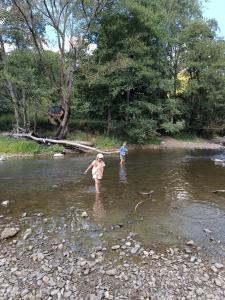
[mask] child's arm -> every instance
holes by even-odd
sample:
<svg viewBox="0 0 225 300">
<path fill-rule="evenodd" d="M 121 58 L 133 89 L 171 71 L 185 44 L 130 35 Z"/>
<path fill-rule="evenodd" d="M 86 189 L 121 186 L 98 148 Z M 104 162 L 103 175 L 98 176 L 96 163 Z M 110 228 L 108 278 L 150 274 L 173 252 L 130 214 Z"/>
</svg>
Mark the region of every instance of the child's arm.
<svg viewBox="0 0 225 300">
<path fill-rule="evenodd" d="M 93 161 L 84 172 L 85 173 L 87 173 L 93 166 Z"/>
</svg>

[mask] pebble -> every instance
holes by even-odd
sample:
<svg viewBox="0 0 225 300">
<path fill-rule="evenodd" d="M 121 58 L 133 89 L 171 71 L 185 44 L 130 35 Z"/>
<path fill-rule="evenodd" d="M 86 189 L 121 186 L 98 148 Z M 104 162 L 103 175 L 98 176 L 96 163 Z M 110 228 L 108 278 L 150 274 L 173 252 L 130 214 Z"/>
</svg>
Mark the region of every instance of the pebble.
<svg viewBox="0 0 225 300">
<path fill-rule="evenodd" d="M 204 292 L 202 288 L 197 288 L 196 290 L 196 294 L 199 296 L 201 296 Z"/>
<path fill-rule="evenodd" d="M 3 206 L 7 207 L 9 203 L 9 200 L 4 200 L 6 201 L 2 201 L 1 204 Z"/>
<path fill-rule="evenodd" d="M 117 270 L 115 269 L 109 269 L 111 270 L 106 270 L 106 274 L 110 276 L 115 276 L 117 274 Z"/>
<path fill-rule="evenodd" d="M 217 286 L 221 287 L 222 285 L 221 281 L 217 278 L 215 278 L 214 281 Z"/>
<path fill-rule="evenodd" d="M 81 217 L 83 218 L 87 218 L 88 216 L 87 212 L 85 210 L 83 213 L 82 211 Z"/>
<path fill-rule="evenodd" d="M 195 262 L 196 258 L 195 256 L 191 256 L 190 261 L 191 262 L 193 262 L 191 263 Z"/>
<path fill-rule="evenodd" d="M 44 276 L 42 279 L 45 284 L 47 284 L 49 281 L 50 280 L 48 276 Z"/>
<path fill-rule="evenodd" d="M 124 244 L 128 247 L 132 246 L 131 245 L 131 242 L 127 242 Z"/>
<path fill-rule="evenodd" d="M 120 247 L 120 245 L 115 245 L 110 248 L 113 250 L 118 250 Z"/>
<path fill-rule="evenodd" d="M 30 237 L 32 232 L 31 228 L 28 228 L 25 232 L 24 236 L 23 237 L 24 241 L 25 240 L 29 237 Z"/>
<path fill-rule="evenodd" d="M 42 261 L 44 258 L 44 254 L 42 253 L 38 253 L 37 255 L 37 259 L 38 261 Z"/>
<path fill-rule="evenodd" d="M 109 292 L 107 290 L 104 294 L 104 296 L 106 299 L 110 299 L 111 298 Z"/>
<path fill-rule="evenodd" d="M 215 267 L 218 269 L 221 269 L 225 266 L 223 264 L 219 263 L 215 263 Z"/>
<path fill-rule="evenodd" d="M 194 241 L 192 240 L 188 241 L 186 244 L 189 246 L 193 246 L 194 245 Z"/>
<path fill-rule="evenodd" d="M 211 270 L 215 273 L 218 271 L 216 267 L 213 265 L 212 267 L 211 265 Z"/>
<path fill-rule="evenodd" d="M 203 232 L 210 234 L 214 232 L 206 228 L 202 230 L 205 231 Z"/>
<path fill-rule="evenodd" d="M 72 292 L 71 291 L 67 291 L 64 295 L 65 298 L 69 298 L 72 294 Z"/>
</svg>

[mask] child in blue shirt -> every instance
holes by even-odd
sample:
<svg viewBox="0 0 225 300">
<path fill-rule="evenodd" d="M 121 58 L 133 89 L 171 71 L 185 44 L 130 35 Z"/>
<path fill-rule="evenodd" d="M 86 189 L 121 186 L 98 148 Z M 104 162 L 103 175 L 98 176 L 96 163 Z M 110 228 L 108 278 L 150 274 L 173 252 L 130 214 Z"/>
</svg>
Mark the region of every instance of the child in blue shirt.
<svg viewBox="0 0 225 300">
<path fill-rule="evenodd" d="M 119 150 L 120 158 L 120 163 L 121 165 L 125 163 L 125 156 L 127 151 L 128 153 L 128 149 L 126 147 L 126 143 L 124 142 L 120 148 Z"/>
</svg>

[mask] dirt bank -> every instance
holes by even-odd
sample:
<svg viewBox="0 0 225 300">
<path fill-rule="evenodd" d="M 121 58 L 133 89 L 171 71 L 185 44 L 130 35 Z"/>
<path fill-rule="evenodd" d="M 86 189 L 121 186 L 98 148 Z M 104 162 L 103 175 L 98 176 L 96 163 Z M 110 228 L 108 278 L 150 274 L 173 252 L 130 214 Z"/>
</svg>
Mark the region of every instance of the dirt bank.
<svg viewBox="0 0 225 300">
<path fill-rule="evenodd" d="M 161 139 L 162 141 L 160 145 L 148 144 L 150 145 L 130 145 L 129 149 L 191 149 L 193 150 L 202 149 L 208 150 L 213 149 L 211 150 L 218 149 L 225 149 L 223 148 L 225 147 L 218 143 L 213 142 L 213 141 L 201 139 L 200 141 L 184 141 L 175 139 L 171 137 L 162 137 Z"/>
</svg>

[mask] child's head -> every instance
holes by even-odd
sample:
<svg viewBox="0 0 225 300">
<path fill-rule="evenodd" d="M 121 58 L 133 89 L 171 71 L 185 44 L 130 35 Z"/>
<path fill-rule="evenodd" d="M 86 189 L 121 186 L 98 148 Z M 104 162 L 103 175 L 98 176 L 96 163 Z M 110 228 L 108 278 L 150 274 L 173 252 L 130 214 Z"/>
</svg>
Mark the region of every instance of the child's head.
<svg viewBox="0 0 225 300">
<path fill-rule="evenodd" d="M 104 157 L 102 153 L 98 153 L 96 158 L 99 160 L 103 160 L 104 158 Z"/>
<path fill-rule="evenodd" d="M 124 143 L 121 145 L 126 146 L 126 142 L 122 142 Z"/>
</svg>

